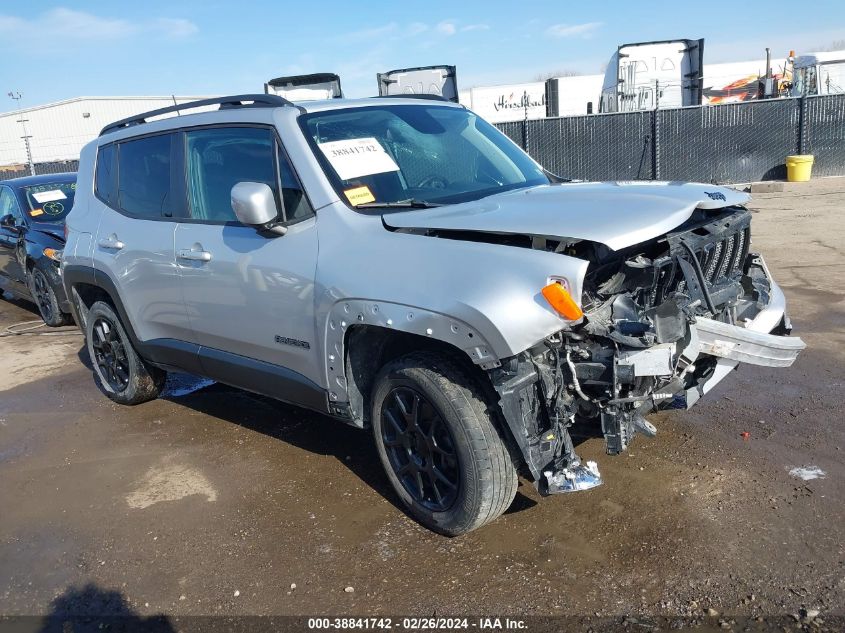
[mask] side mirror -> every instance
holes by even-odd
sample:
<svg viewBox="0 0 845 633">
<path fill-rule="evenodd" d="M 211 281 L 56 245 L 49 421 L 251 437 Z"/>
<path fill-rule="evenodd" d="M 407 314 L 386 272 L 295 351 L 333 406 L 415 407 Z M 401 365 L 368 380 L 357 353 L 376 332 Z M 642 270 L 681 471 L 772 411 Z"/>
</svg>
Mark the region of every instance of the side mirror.
<svg viewBox="0 0 845 633">
<path fill-rule="evenodd" d="M 265 183 L 244 181 L 234 185 L 231 190 L 231 204 L 236 216 L 241 223 L 263 231 L 268 231 L 277 235 L 285 235 L 287 228 L 276 223 L 279 212 L 272 189 Z"/>
<path fill-rule="evenodd" d="M 14 215 L 8 214 L 1 217 L 0 220 L 0 226 L 12 229 L 18 228 L 15 219 Z"/>
</svg>

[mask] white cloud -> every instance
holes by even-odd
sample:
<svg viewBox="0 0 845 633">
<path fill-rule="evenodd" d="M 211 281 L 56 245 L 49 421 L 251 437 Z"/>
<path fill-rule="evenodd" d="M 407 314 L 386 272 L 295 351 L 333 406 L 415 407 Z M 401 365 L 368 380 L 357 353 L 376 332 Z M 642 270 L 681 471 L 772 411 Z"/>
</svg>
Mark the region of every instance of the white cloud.
<svg viewBox="0 0 845 633">
<path fill-rule="evenodd" d="M 199 29 L 196 24 L 186 19 L 164 18 L 158 18 L 154 23 L 156 28 L 169 37 L 176 38 L 188 37 L 197 33 Z"/>
<path fill-rule="evenodd" d="M 414 22 L 407 24 L 400 24 L 396 22 L 392 22 L 379 26 L 347 33 L 342 38 L 348 41 L 369 41 L 375 44 L 379 41 L 401 41 L 427 33 L 431 33 L 446 37 L 452 36 L 459 32 L 478 31 L 487 30 L 491 28 L 486 24 L 471 24 L 459 27 L 457 22 L 453 20 L 443 20 L 433 26 L 422 22 Z"/>
<path fill-rule="evenodd" d="M 199 30 L 196 24 L 186 19 L 160 18 L 139 22 L 132 22 L 124 19 L 104 17 L 85 12 L 60 7 L 47 11 L 32 19 L 27 19 L 9 15 L 0 15 L 0 34 L 4 34 L 7 39 L 19 39 L 36 37 L 42 47 L 45 43 L 73 40 L 98 41 L 124 39 L 143 34 L 161 35 L 171 38 L 184 38 L 195 34 Z"/>
<path fill-rule="evenodd" d="M 723 63 L 750 60 L 761 60 L 765 55 L 765 47 L 772 45 L 768 37 L 785 39 L 788 43 L 788 48 L 772 48 L 772 62 L 777 69 L 782 68 L 788 49 L 794 49 L 798 55 L 820 50 L 834 42 L 845 39 L 845 28 L 838 26 L 830 29 L 819 29 L 809 32 L 800 32 L 794 31 L 782 34 L 762 33 L 758 36 L 751 36 L 739 38 L 732 38 L 715 36 L 707 39 L 706 48 L 707 62 L 712 63 Z"/>
<path fill-rule="evenodd" d="M 587 22 L 589 23 L 576 24 L 572 25 L 568 24 L 558 24 L 550 26 L 546 30 L 547 35 L 555 38 L 584 37 L 588 37 L 604 23 L 600 22 Z"/>
<path fill-rule="evenodd" d="M 364 29 L 347 33 L 344 37 L 345 39 L 353 41 L 361 41 L 378 39 L 395 34 L 399 29 L 399 25 L 395 22 L 391 22 L 381 26 Z"/>
<path fill-rule="evenodd" d="M 380 26 L 349 32 L 342 36 L 345 41 L 370 41 L 374 43 L 385 40 L 398 41 L 428 33 L 434 34 L 444 37 L 450 37 L 460 32 L 485 31 L 490 29 L 490 25 L 483 23 L 475 23 L 462 26 L 456 20 L 446 19 L 432 26 L 419 21 L 406 24 L 400 24 L 396 22 L 391 22 Z M 434 45 L 434 42 L 428 42 L 423 45 Z"/>
<path fill-rule="evenodd" d="M 412 36 L 417 35 L 424 32 L 428 30 L 428 25 L 420 22 L 415 22 L 410 24 L 407 30 L 407 35 Z"/>
</svg>

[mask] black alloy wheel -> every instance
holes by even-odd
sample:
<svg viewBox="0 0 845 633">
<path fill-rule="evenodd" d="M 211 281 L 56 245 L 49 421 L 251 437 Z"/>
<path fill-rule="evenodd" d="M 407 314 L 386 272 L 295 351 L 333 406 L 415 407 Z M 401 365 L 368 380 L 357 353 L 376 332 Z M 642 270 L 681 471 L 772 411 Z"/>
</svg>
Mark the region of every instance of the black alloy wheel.
<svg viewBox="0 0 845 633">
<path fill-rule="evenodd" d="M 119 316 L 111 305 L 104 301 L 95 301 L 89 308 L 78 302 L 78 309 L 83 318 L 87 351 L 92 363 L 97 382 L 109 398 L 120 404 L 134 406 L 157 398 L 165 385 L 167 375 L 166 371 L 147 362 L 139 355 Z"/>
<path fill-rule="evenodd" d="M 404 488 L 416 502 L 434 512 L 445 512 L 456 502 L 460 489 L 460 470 L 454 439 L 434 405 L 419 392 L 409 387 L 400 386 L 393 389 L 384 400 L 381 413 L 386 423 L 382 425 L 382 438 L 391 467 Z"/>
<path fill-rule="evenodd" d="M 129 362 L 123 342 L 114 324 L 107 318 L 100 316 L 94 321 L 92 329 L 93 337 L 91 342 L 94 352 L 94 361 L 111 389 L 118 393 L 123 392 L 129 384 L 130 376 Z"/>
<path fill-rule="evenodd" d="M 53 292 L 46 277 L 42 271 L 35 267 L 32 273 L 32 289 L 35 301 L 38 307 L 42 317 L 45 322 L 50 323 L 55 318 L 53 303 L 54 305 Z"/>
<path fill-rule="evenodd" d="M 376 376 L 371 394 L 371 423 L 377 452 L 393 489 L 412 517 L 431 530 L 449 536 L 461 535 L 493 521 L 505 511 L 514 499 L 518 483 L 515 462 L 496 426 L 496 402 L 486 391 L 480 378 L 466 362 L 448 352 L 413 351 L 385 363 Z"/>
</svg>

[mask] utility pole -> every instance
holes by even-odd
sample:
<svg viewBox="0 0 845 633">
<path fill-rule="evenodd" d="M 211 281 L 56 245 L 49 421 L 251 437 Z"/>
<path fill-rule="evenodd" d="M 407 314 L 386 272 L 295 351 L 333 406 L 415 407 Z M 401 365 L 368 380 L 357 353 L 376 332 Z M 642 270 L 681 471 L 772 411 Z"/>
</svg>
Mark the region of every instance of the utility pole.
<svg viewBox="0 0 845 633">
<path fill-rule="evenodd" d="M 30 175 L 35 175 L 35 169 L 31 151 L 30 140 L 31 136 L 27 133 L 26 123 L 28 120 L 23 118 L 23 113 L 21 110 L 20 117 L 17 122 L 21 123 L 24 135 L 22 137 L 25 143 L 27 158 Z M 7 93 L 9 97 L 16 101 L 18 105 L 16 107 L 20 110 L 20 101 L 22 97 L 20 92 L 11 91 Z"/>
<path fill-rule="evenodd" d="M 527 91 L 524 91 L 523 98 L 524 117 L 523 122 L 523 148 L 525 152 L 530 154 L 529 134 L 528 129 L 528 109 L 529 97 Z"/>
</svg>

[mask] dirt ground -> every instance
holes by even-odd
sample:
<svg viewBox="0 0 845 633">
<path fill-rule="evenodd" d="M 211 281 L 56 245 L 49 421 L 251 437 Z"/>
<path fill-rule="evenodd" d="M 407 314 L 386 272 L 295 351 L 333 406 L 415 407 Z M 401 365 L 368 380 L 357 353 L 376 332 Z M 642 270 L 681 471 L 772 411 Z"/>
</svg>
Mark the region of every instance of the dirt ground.
<svg viewBox="0 0 845 633">
<path fill-rule="evenodd" d="M 693 410 L 650 416 L 660 431 L 655 439 L 637 438 L 626 455 L 606 457 L 601 438 L 588 438 L 578 448 L 581 457 L 598 461 L 606 484 L 593 491 L 542 499 L 524 482 L 510 511 L 493 524 L 461 538 L 447 539 L 421 528 L 403 513 L 383 474 L 369 435 L 315 414 L 187 376 L 170 381 L 166 397 L 131 409 L 114 405 L 95 387 L 80 336 L 0 337 L 0 593 L 0 614 L 44 614 L 68 609 L 148 615 L 283 614 L 699 615 L 709 609 L 734 616 L 787 616 L 818 608 L 822 617 L 845 614 L 845 260 L 845 188 L 840 181 L 818 181 L 803 188 L 754 197 L 754 241 L 787 295 L 796 332 L 809 346 L 792 369 L 740 368 Z M 1 300 L 0 328 L 37 317 L 26 303 Z"/>
</svg>

